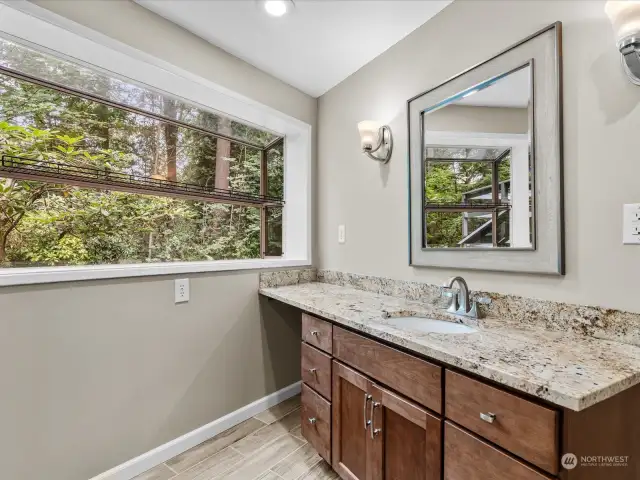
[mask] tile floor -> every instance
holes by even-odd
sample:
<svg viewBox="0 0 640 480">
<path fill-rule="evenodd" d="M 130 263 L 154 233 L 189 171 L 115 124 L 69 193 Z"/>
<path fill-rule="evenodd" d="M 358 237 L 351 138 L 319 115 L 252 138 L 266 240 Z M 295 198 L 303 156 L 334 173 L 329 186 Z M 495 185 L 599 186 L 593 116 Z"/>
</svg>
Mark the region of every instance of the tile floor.
<svg viewBox="0 0 640 480">
<path fill-rule="evenodd" d="M 333 480 L 339 478 L 326 462 L 322 460 L 301 435 L 300 426 L 300 397 L 296 396 L 277 405 L 193 448 L 138 476 L 133 480 L 212 480 L 216 479 L 235 480 Z"/>
</svg>

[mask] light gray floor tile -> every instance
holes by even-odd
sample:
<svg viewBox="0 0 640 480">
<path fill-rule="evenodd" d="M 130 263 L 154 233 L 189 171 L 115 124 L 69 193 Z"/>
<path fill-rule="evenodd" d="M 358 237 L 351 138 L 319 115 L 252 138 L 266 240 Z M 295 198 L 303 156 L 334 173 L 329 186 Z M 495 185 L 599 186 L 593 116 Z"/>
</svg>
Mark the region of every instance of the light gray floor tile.
<svg viewBox="0 0 640 480">
<path fill-rule="evenodd" d="M 133 478 L 133 480 L 167 480 L 175 476 L 175 473 L 164 464 L 161 464 Z"/>
<path fill-rule="evenodd" d="M 298 448 L 303 445 L 303 442 L 289 434 L 285 434 L 278 438 L 243 461 L 238 467 L 233 469 L 222 475 L 214 477 L 215 479 L 236 480 L 246 480 L 253 479 L 265 472 Z"/>
<path fill-rule="evenodd" d="M 174 477 L 172 480 L 209 480 L 232 469 L 242 465 L 245 459 L 241 454 L 229 447 L 209 457 L 187 470 Z"/>
<path fill-rule="evenodd" d="M 328 463 L 322 460 L 307 473 L 301 476 L 298 480 L 332 480 L 339 479 L 338 474 L 332 470 Z"/>
<path fill-rule="evenodd" d="M 253 417 L 264 422 L 268 424 L 272 423 L 278 420 L 286 415 L 292 411 L 300 407 L 300 395 L 296 395 L 273 407 Z"/>
<path fill-rule="evenodd" d="M 290 433 L 296 437 L 304 441 L 304 442 L 308 442 L 307 441 L 302 435 L 301 428 L 301 426 L 297 426 L 293 430 L 292 429 Z"/>
<path fill-rule="evenodd" d="M 234 444 L 233 447 L 245 456 L 249 456 L 282 435 L 289 432 L 300 425 L 300 410 L 298 409 L 288 414 L 279 420 L 254 432 Z"/>
<path fill-rule="evenodd" d="M 283 480 L 278 475 L 271 471 L 268 471 L 257 477 L 256 478 L 255 480 Z"/>
<path fill-rule="evenodd" d="M 295 480 L 304 474 L 311 470 L 311 468 L 321 461 L 321 457 L 318 455 L 313 447 L 307 443 L 295 451 L 271 468 L 272 471 L 276 473 L 285 480 Z"/>
<path fill-rule="evenodd" d="M 250 419 L 235 426 L 206 441 L 199 445 L 190 449 L 166 462 L 173 470 L 179 473 L 186 470 L 210 456 L 222 450 L 228 446 L 265 426 L 265 423 L 251 417 Z"/>
</svg>

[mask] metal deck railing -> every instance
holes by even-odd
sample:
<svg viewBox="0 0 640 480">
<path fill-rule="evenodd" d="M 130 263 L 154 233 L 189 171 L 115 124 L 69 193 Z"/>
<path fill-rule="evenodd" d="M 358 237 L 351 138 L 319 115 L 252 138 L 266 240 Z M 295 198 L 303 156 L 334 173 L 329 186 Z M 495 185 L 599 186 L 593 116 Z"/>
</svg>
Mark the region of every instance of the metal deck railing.
<svg viewBox="0 0 640 480">
<path fill-rule="evenodd" d="M 152 178 L 139 175 L 117 172 L 106 169 L 40 160 L 23 157 L 7 155 L 3 155 L 0 159 L 0 176 L 4 175 L 14 178 L 72 185 L 76 186 L 124 191 L 141 194 L 175 197 L 198 201 L 224 203 L 251 206 L 283 206 L 283 199 L 271 196 L 222 189 L 194 184 Z"/>
</svg>

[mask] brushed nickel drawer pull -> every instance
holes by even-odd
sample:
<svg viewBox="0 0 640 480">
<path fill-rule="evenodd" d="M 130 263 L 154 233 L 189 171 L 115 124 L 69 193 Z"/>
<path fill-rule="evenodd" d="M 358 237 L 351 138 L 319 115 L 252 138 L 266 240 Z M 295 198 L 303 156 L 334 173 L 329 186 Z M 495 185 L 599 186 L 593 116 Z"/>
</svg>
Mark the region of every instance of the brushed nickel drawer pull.
<svg viewBox="0 0 640 480">
<path fill-rule="evenodd" d="M 480 418 L 484 421 L 491 424 L 495 421 L 496 417 L 497 416 L 493 413 L 489 412 L 490 413 L 480 413 Z"/>
<path fill-rule="evenodd" d="M 315 330 L 313 330 L 310 332 L 312 336 L 317 336 L 319 335 L 319 331 Z"/>
<path fill-rule="evenodd" d="M 315 417 L 310 417 L 308 420 L 308 421 L 311 425 L 315 425 L 317 420 L 316 419 Z"/>
<path fill-rule="evenodd" d="M 381 407 L 381 403 L 379 402 L 372 401 L 371 408 L 371 412 L 370 429 L 371 439 L 374 439 L 375 435 L 379 434 L 383 430 L 379 428 L 374 428 L 375 408 Z"/>
<path fill-rule="evenodd" d="M 367 419 L 367 405 L 368 401 L 372 399 L 372 395 L 365 393 L 364 396 L 363 416 L 364 422 L 364 426 L 365 432 L 371 422 L 371 421 Z"/>
</svg>

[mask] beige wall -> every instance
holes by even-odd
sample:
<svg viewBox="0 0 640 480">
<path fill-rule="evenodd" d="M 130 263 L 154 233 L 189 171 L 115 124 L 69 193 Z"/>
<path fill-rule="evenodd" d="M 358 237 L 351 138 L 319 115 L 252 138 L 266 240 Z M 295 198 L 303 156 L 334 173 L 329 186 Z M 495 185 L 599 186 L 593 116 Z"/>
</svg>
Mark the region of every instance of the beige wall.
<svg viewBox="0 0 640 480">
<path fill-rule="evenodd" d="M 505 108 L 457 105 L 450 105 L 425 115 L 425 130 L 432 131 L 467 132 L 499 133 L 520 134 L 528 133 L 529 127 L 528 110 L 524 108 Z"/>
<path fill-rule="evenodd" d="M 299 353 L 300 321 L 293 309 L 257 298 L 257 273 L 227 273 L 195 276 L 190 279 L 191 302 L 175 306 L 173 277 L 59 284 L 52 286 L 2 288 L 0 295 L 0 376 L 3 385 L 0 400 L 0 478 L 19 480 L 86 480 L 123 462 L 208 423 L 251 402 L 299 380 Z"/>
<path fill-rule="evenodd" d="M 639 246 L 622 246 L 622 204 L 640 202 L 637 180 L 640 176 L 640 137 L 636 133 L 640 120 L 640 89 L 629 82 L 622 71 L 611 27 L 603 11 L 604 1 L 467 1 L 457 0 L 430 21 L 319 99 L 318 193 L 319 267 L 412 280 L 440 283 L 454 272 L 448 270 L 409 267 L 407 248 L 407 138 L 406 101 L 558 19 L 564 23 L 564 110 L 566 237 L 567 275 L 563 278 L 482 272 L 463 272 L 472 289 L 483 289 L 547 299 L 606 306 L 640 312 L 640 305 L 632 293 L 640 263 Z M 395 154 L 386 168 L 361 155 L 356 123 L 364 118 L 390 122 L 395 138 Z M 336 228 L 342 223 L 346 224 L 347 244 L 338 245 Z"/>
<path fill-rule="evenodd" d="M 258 298 L 258 273 L 224 273 L 191 276 L 191 302 L 178 306 L 173 303 L 174 276 L 0 288 L 0 377 L 2 384 L 0 406 L 0 477 L 15 480 L 85 480 L 299 380 L 299 356 L 300 320 L 294 309 Z M 316 100 L 212 46 L 176 26 L 128 1 L 46 1 L 36 2 L 67 17 L 316 126 Z"/>
</svg>

